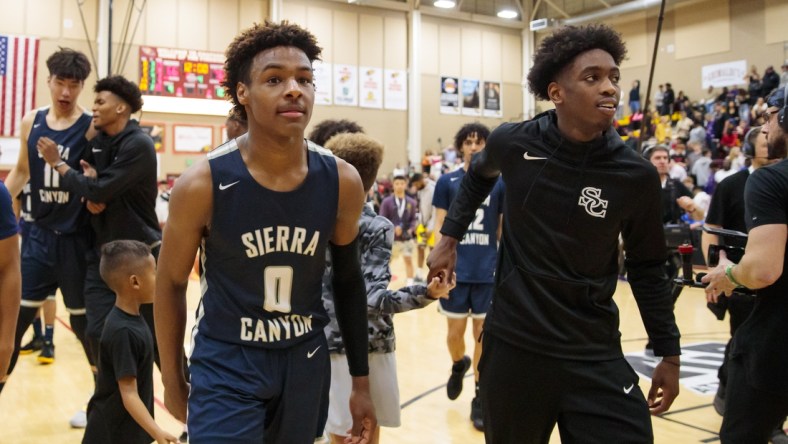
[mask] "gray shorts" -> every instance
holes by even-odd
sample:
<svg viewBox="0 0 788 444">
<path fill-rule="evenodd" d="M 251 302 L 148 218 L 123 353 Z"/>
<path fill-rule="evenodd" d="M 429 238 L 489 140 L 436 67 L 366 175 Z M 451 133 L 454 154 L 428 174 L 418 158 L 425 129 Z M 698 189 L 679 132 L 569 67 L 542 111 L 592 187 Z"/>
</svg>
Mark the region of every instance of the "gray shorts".
<svg viewBox="0 0 788 444">
<path fill-rule="evenodd" d="M 401 423 L 400 416 L 399 394 L 395 353 L 370 353 L 369 358 L 369 370 L 370 392 L 379 425 L 383 427 L 399 427 Z M 332 353 L 330 357 L 331 365 L 331 382 L 329 394 L 329 404 L 328 417 L 325 427 L 325 431 L 340 436 L 346 436 L 348 431 L 352 426 L 352 419 L 349 409 L 349 401 L 352 383 L 345 355 Z"/>
</svg>

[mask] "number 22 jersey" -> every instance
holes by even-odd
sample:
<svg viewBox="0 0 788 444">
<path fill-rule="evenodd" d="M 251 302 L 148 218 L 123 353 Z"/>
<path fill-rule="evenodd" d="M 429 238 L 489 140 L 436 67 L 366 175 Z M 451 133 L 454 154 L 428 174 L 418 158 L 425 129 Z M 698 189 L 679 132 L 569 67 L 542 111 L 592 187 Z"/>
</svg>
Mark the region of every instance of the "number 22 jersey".
<svg viewBox="0 0 788 444">
<path fill-rule="evenodd" d="M 198 308 L 195 333 L 226 342 L 265 348 L 285 348 L 321 333 L 328 320 L 321 296 L 327 244 L 334 228 L 338 204 L 339 184 L 336 160 L 330 152 L 308 142 L 308 172 L 304 180 L 296 189 L 286 192 L 272 191 L 259 184 L 249 173 L 235 141 L 230 141 L 208 154 L 213 186 L 213 210 L 209 235 L 203 239 L 203 254 L 202 299 Z"/>
</svg>

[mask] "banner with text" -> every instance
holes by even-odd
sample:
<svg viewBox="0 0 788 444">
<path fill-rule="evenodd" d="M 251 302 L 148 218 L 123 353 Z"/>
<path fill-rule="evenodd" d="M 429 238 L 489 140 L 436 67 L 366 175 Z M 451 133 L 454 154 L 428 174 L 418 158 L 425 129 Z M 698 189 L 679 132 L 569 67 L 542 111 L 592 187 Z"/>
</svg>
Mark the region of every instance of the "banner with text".
<svg viewBox="0 0 788 444">
<path fill-rule="evenodd" d="M 745 59 L 736 61 L 711 65 L 702 66 L 702 88 L 706 89 L 710 87 L 719 88 L 727 86 L 742 85 L 746 82 L 744 79 L 747 72 L 747 63 Z"/>
<path fill-rule="evenodd" d="M 386 69 L 384 75 L 384 106 L 386 109 L 399 110 L 407 110 L 407 101 L 408 85 L 407 70 L 402 70 Z"/>
<path fill-rule="evenodd" d="M 440 106 L 440 112 L 443 114 L 460 114 L 459 93 L 459 82 L 457 77 L 453 77 L 441 76 L 441 83 Z"/>
<path fill-rule="evenodd" d="M 360 106 L 366 108 L 374 108 L 381 109 L 383 106 L 383 73 L 381 68 L 367 67 L 360 67 Z"/>
<path fill-rule="evenodd" d="M 339 64 L 334 64 L 334 104 L 345 106 L 358 106 L 358 67 L 353 65 Z"/>
<path fill-rule="evenodd" d="M 332 64 L 316 60 L 312 62 L 313 72 L 313 82 L 315 86 L 315 105 L 331 105 L 333 102 L 332 85 Z"/>
<path fill-rule="evenodd" d="M 492 82 L 484 81 L 483 106 L 483 115 L 486 117 L 502 117 L 502 111 L 501 96 L 500 92 L 501 86 L 501 82 Z"/>
</svg>

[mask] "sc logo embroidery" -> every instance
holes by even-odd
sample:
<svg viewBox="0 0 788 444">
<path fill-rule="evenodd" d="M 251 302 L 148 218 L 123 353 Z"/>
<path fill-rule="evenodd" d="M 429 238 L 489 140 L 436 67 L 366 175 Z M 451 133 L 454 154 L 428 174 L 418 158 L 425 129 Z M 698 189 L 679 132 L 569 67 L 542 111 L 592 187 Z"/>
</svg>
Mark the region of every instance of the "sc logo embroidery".
<svg viewBox="0 0 788 444">
<path fill-rule="evenodd" d="M 581 195 L 579 199 L 578 205 L 583 206 L 588 214 L 595 217 L 604 218 L 606 214 L 606 209 L 608 205 L 608 201 L 600 198 L 601 192 L 600 188 L 586 187 L 581 191 Z"/>
</svg>

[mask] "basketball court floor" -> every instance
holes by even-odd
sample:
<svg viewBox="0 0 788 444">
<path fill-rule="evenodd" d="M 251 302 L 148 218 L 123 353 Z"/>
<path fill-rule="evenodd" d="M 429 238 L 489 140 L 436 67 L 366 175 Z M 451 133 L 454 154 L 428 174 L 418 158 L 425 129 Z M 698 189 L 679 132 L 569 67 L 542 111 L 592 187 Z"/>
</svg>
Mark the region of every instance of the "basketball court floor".
<svg viewBox="0 0 788 444">
<path fill-rule="evenodd" d="M 401 444 L 448 443 L 461 444 L 484 443 L 483 434 L 473 428 L 469 419 L 471 400 L 473 396 L 473 376 L 469 373 L 465 380 L 465 389 L 457 400 L 449 401 L 444 388 L 452 365 L 445 345 L 446 319 L 437 312 L 437 303 L 424 309 L 396 315 L 397 357 L 402 408 L 402 427 L 395 429 L 382 429 L 381 442 Z M 36 362 L 36 354 L 20 357 L 17 367 L 0 397 L 0 444 L 51 443 L 79 443 L 83 431 L 70 428 L 68 422 L 73 413 L 87 403 L 93 386 L 92 378 L 82 350 L 73 334 L 68 331 L 68 317 L 59 298 L 58 320 L 55 333 L 56 359 L 55 364 L 44 366 Z M 711 443 L 719 441 L 717 434 L 721 420 L 711 406 L 717 383 L 716 372 L 728 334 L 728 321 L 718 321 L 706 307 L 704 294 L 699 289 L 687 289 L 676 304 L 676 314 L 682 335 L 681 393 L 669 413 L 652 419 L 657 444 Z M 615 297 L 620 310 L 623 349 L 633 367 L 641 374 L 640 385 L 645 393 L 650 387 L 649 376 L 655 361 L 642 353 L 647 338 L 628 283 L 620 282 Z M 157 422 L 177 437 L 182 427 L 168 414 L 162 403 L 163 393 L 158 370 L 154 369 Z M 193 313 L 199 298 L 199 281 L 191 280 L 188 291 L 189 312 Z M 391 287 L 400 287 L 404 281 L 401 260 L 392 265 L 395 277 Z M 470 326 L 467 331 L 467 354 L 472 354 Z M 550 443 L 560 443 L 556 429 Z"/>
</svg>

